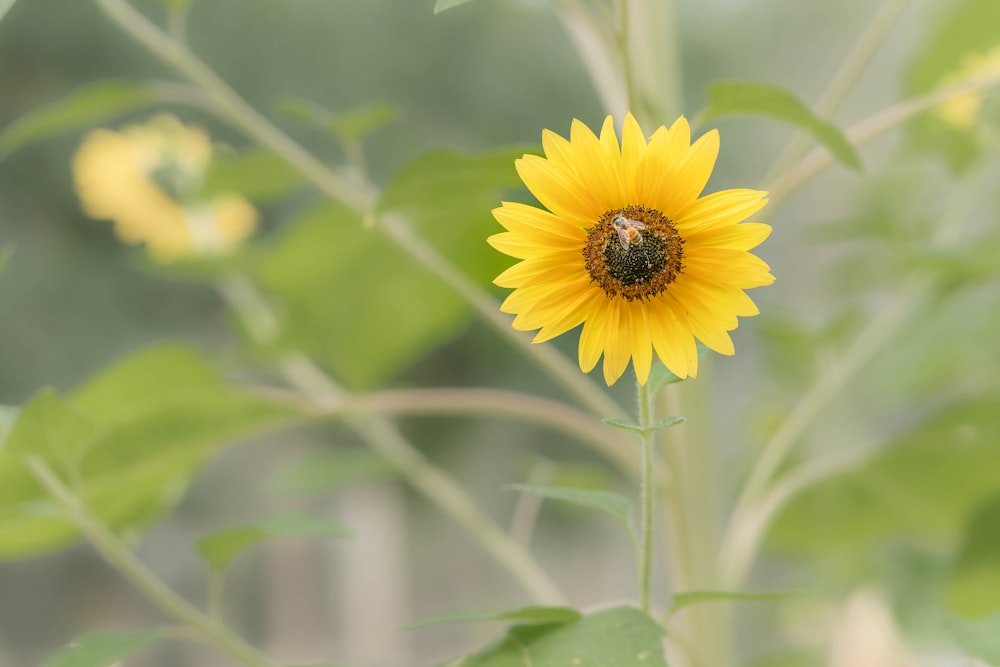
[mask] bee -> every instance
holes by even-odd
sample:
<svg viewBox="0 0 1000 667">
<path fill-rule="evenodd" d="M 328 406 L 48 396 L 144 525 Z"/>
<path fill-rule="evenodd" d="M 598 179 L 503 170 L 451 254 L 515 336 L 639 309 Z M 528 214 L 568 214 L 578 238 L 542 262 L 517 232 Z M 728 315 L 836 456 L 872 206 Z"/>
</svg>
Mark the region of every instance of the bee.
<svg viewBox="0 0 1000 667">
<path fill-rule="evenodd" d="M 643 241 L 643 238 L 639 230 L 646 230 L 646 225 L 642 222 L 637 220 L 631 219 L 619 214 L 612 220 L 614 228 L 618 235 L 621 246 L 623 250 L 628 251 L 631 244 L 641 245 Z"/>
</svg>

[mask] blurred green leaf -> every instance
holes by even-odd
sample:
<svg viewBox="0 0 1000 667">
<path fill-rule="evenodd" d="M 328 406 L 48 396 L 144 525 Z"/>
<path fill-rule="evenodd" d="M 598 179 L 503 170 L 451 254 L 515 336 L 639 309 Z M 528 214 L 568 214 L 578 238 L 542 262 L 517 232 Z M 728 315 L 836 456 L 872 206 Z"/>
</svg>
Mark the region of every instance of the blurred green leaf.
<svg viewBox="0 0 1000 667">
<path fill-rule="evenodd" d="M 48 497 L 22 465 L 25 455 L 39 454 L 74 471 L 68 480 L 96 515 L 116 530 L 141 529 L 172 506 L 195 474 L 215 454 L 235 439 L 286 422 L 297 416 L 290 408 L 246 393 L 225 383 L 196 353 L 180 345 L 162 345 L 135 353 L 94 378 L 66 399 L 44 391 L 23 408 L 0 456 L 0 560 L 25 557 L 65 547 L 77 539 L 76 529 L 52 513 Z"/>
<path fill-rule="evenodd" d="M 398 469 L 376 453 L 368 449 L 326 449 L 308 455 L 284 468 L 271 478 L 269 485 L 275 492 L 288 495 L 314 496 L 327 493 L 350 483 L 375 479 L 389 478 L 400 474 Z"/>
<path fill-rule="evenodd" d="M 197 549 L 199 553 L 206 561 L 212 571 L 218 574 L 225 571 L 233 560 L 249 548 L 268 541 L 285 538 L 339 538 L 348 537 L 350 533 L 343 525 L 332 520 L 303 513 L 288 513 L 249 524 L 242 524 L 221 529 L 204 537 L 198 542 Z"/>
<path fill-rule="evenodd" d="M 837 126 L 817 116 L 793 94 L 779 87 L 760 83 L 732 81 L 713 84 L 707 89 L 708 106 L 704 113 L 705 121 L 724 116 L 749 114 L 764 116 L 788 123 L 806 131 L 839 161 L 854 170 L 862 170 L 862 162 L 854 146 Z"/>
<path fill-rule="evenodd" d="M 1000 611 L 1000 495 L 981 506 L 973 515 L 965 532 L 964 540 L 947 586 L 946 595 L 948 606 L 959 615 L 970 618 L 982 618 Z"/>
<path fill-rule="evenodd" d="M 338 380 L 354 390 L 375 387 L 458 334 L 468 323 L 471 309 L 453 290 L 381 234 L 377 222 L 373 230 L 362 226 L 359 216 L 336 205 L 324 204 L 307 212 L 264 247 L 252 270 L 259 283 L 283 307 L 285 326 L 278 344 L 302 350 L 330 369 Z M 379 209 L 404 216 L 415 232 L 441 252 L 477 283 L 488 284 L 508 261 L 490 248 L 484 239 L 497 228 L 489 212 L 495 206 L 502 191 L 517 184 L 512 159 L 524 151 L 512 150 L 473 156 L 438 151 L 409 163 L 386 187 Z"/>
<path fill-rule="evenodd" d="M 625 430 L 627 430 L 642 434 L 677 425 L 685 421 L 685 417 L 667 417 L 659 419 L 650 426 L 644 426 L 624 419 L 616 418 L 605 418 L 601 421 L 608 425 Z"/>
<path fill-rule="evenodd" d="M 256 148 L 232 153 L 219 152 L 215 153 L 206 175 L 202 195 L 206 197 L 224 193 L 238 193 L 250 200 L 259 203 L 266 203 L 283 199 L 304 186 L 305 182 L 301 173 L 281 156 L 267 149 Z"/>
<path fill-rule="evenodd" d="M 14 4 L 15 0 L 0 0 L 0 20 L 2 20 Z"/>
<path fill-rule="evenodd" d="M 59 101 L 33 110 L 15 121 L 0 132 L 0 160 L 4 159 L 16 150 L 35 142 L 66 132 L 101 122 L 125 113 L 149 106 L 155 102 L 153 95 L 143 86 L 137 83 L 121 80 L 108 80 L 80 87 Z"/>
<path fill-rule="evenodd" d="M 48 659 L 41 667 L 110 667 L 120 661 L 137 653 L 160 639 L 163 634 L 157 630 L 149 630 L 145 632 L 112 634 L 87 634 L 79 637 L 66 647 Z"/>
<path fill-rule="evenodd" d="M 672 614 L 684 608 L 695 605 L 710 602 L 768 601 L 803 595 L 805 591 L 768 591 L 760 592 L 701 590 L 677 593 L 672 598 L 668 612 Z"/>
<path fill-rule="evenodd" d="M 684 380 L 673 373 L 661 362 L 657 360 L 652 365 L 649 376 L 647 380 L 647 390 L 654 395 L 665 386 L 671 384 L 683 381 Z"/>
<path fill-rule="evenodd" d="M 487 621 L 503 621 L 514 622 L 524 625 L 559 624 L 572 622 L 581 618 L 581 613 L 575 609 L 563 607 L 532 606 L 517 609 L 497 611 L 478 611 L 445 613 L 417 620 L 406 624 L 401 628 L 409 630 L 422 628 L 435 625 Z"/>
<path fill-rule="evenodd" d="M 647 615 L 636 609 L 628 607 L 618 607 L 586 616 L 576 621 L 560 624 L 516 626 L 509 629 L 505 638 L 495 646 L 461 660 L 462 667 L 595 667 L 666 667 L 662 644 L 663 628 Z"/>
<path fill-rule="evenodd" d="M 434 8 L 434 13 L 436 14 L 458 6 L 473 1 L 471 0 L 436 0 Z"/>
<path fill-rule="evenodd" d="M 527 493 L 545 498 L 567 502 L 603 512 L 613 517 L 624 525 L 627 529 L 631 529 L 632 504 L 628 499 L 617 493 L 606 491 L 557 486 L 518 484 L 508 484 L 503 488 L 523 493 Z"/>
<path fill-rule="evenodd" d="M 918 95 L 948 85 L 978 58 L 1000 46 L 1000 4 L 992 0 L 959 0 L 941 4 L 941 14 L 929 23 L 930 29 L 925 38 L 916 42 L 918 48 L 912 55 L 906 74 L 904 87 L 908 95 Z M 921 115 L 909 125 L 911 143 L 918 148 L 944 156 L 954 168 L 961 169 L 983 148 L 972 127 L 964 128 L 947 123 L 939 114 L 932 110 Z"/>
<path fill-rule="evenodd" d="M 11 433 L 7 450 L 10 455 L 18 457 L 38 456 L 60 470 L 73 469 L 79 462 L 100 431 L 98 424 L 83 413 L 76 407 L 49 389 L 44 389 L 29 400 L 20 412 Z"/>
<path fill-rule="evenodd" d="M 771 545 L 782 551 L 845 563 L 867 560 L 874 545 L 890 538 L 926 539 L 942 546 L 956 540 L 970 513 L 998 491 L 996 471 L 1000 464 L 1000 396 L 989 395 L 945 409 L 890 442 L 867 462 L 857 468 L 829 477 L 801 492 L 778 516 L 769 535 Z"/>
</svg>

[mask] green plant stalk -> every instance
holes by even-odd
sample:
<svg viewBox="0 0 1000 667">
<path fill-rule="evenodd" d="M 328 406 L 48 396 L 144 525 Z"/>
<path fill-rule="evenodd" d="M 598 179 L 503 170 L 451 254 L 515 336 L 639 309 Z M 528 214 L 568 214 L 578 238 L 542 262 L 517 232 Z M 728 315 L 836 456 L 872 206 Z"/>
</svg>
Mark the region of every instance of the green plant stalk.
<svg viewBox="0 0 1000 667">
<path fill-rule="evenodd" d="M 626 471 L 638 470 L 631 448 L 624 446 L 616 431 L 587 414 L 566 404 L 536 395 L 506 390 L 470 387 L 446 388 L 391 389 L 367 394 L 353 394 L 337 405 L 327 402 L 316 404 L 307 394 L 304 398 L 296 393 L 287 395 L 269 388 L 258 390 L 275 398 L 286 398 L 296 403 L 300 408 L 315 410 L 319 414 L 335 415 L 352 414 L 417 415 L 459 415 L 502 416 L 520 420 L 559 431 L 579 441 Z"/>
<path fill-rule="evenodd" d="M 621 47 L 627 75 L 630 79 L 633 98 L 630 105 L 641 126 L 645 128 L 668 125 L 684 112 L 684 102 L 679 33 L 677 22 L 675 0 L 617 0 L 621 3 L 625 23 Z"/>
<path fill-rule="evenodd" d="M 186 626 L 201 640 L 217 648 L 248 667 L 275 667 L 267 658 L 219 622 L 211 618 L 179 596 L 150 571 L 134 554 L 104 523 L 91 514 L 83 502 L 58 476 L 44 460 L 38 457 L 31 457 L 26 463 L 48 494 L 62 507 L 67 516 L 109 564 L 117 570 L 163 612 Z"/>
<path fill-rule="evenodd" d="M 623 78 L 620 74 L 621 64 L 614 56 L 615 45 L 610 37 L 616 33 L 614 27 L 601 22 L 611 20 L 604 12 L 594 13 L 583 0 L 555 0 L 553 4 L 567 34 L 572 42 L 606 112 L 618 118 L 623 117 L 631 102 L 626 86 L 627 77 Z"/>
<path fill-rule="evenodd" d="M 94 0 L 109 18 L 142 45 L 200 88 L 219 114 L 256 141 L 280 154 L 322 192 L 364 216 L 370 215 L 379 194 L 373 184 L 348 180 L 335 173 L 254 109 L 184 45 L 174 40 L 151 23 L 125 0 Z M 532 345 L 529 337 L 511 329 L 508 318 L 499 312 L 495 301 L 432 247 L 407 228 L 397 216 L 376 225 L 387 237 L 468 301 L 477 315 L 504 338 L 529 355 L 583 404 L 600 416 L 623 416 L 622 410 L 607 394 L 578 372 L 574 365 L 550 347 Z"/>
<path fill-rule="evenodd" d="M 720 486 L 708 418 L 709 369 L 705 368 L 697 381 L 688 381 L 667 385 L 660 397 L 661 412 L 665 414 L 683 414 L 687 421 L 664 431 L 661 450 L 667 473 L 664 502 L 668 527 L 668 558 L 671 575 L 671 587 L 674 592 L 718 589 L 718 573 L 715 567 L 720 529 Z M 684 609 L 670 619 L 669 634 L 682 639 L 686 662 L 676 659 L 672 665 L 684 667 L 728 667 L 732 661 L 730 610 L 727 605 L 697 605 Z"/>
<path fill-rule="evenodd" d="M 656 492 L 655 460 L 656 438 L 656 431 L 651 429 L 642 433 L 642 440 L 640 466 L 640 508 L 641 506 L 638 570 L 640 601 L 640 608 L 648 614 L 651 609 L 652 568 L 654 549 L 654 515 Z M 655 421 L 655 413 L 652 398 L 647 386 L 637 381 L 637 408 L 640 427 L 649 429 Z"/>
<path fill-rule="evenodd" d="M 371 447 L 402 472 L 410 483 L 479 541 L 514 577 L 537 602 L 543 604 L 563 604 L 566 600 L 557 587 L 525 549 L 479 509 L 473 501 L 453 480 L 438 469 L 404 438 L 390 421 L 384 417 L 359 413 L 345 415 L 344 421 L 365 439 Z M 263 297 L 249 279 L 241 275 L 232 275 L 218 287 L 248 331 L 260 343 L 268 345 L 279 331 L 277 321 Z M 279 369 L 290 385 L 310 396 L 322 407 L 333 409 L 350 402 L 350 396 L 328 375 L 307 356 L 299 352 L 289 352 L 280 359 Z"/>
</svg>

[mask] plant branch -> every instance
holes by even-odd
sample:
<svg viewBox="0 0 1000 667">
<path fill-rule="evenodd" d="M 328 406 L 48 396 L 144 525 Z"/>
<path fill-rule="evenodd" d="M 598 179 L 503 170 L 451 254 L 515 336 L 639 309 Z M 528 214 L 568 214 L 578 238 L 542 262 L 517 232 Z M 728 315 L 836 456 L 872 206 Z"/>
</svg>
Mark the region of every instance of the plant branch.
<svg viewBox="0 0 1000 667">
<path fill-rule="evenodd" d="M 634 470 L 636 465 L 630 448 L 624 448 L 615 431 L 599 422 L 590 415 L 563 403 L 534 395 L 500 389 L 455 387 L 457 388 L 429 388 L 386 390 L 367 394 L 351 394 L 335 405 L 327 401 L 317 404 L 311 396 L 306 396 L 312 409 L 321 414 L 337 415 L 350 414 L 374 414 L 413 415 L 448 414 L 452 415 L 471 414 L 510 417 L 550 428 L 577 439 L 615 463 L 624 470 Z M 302 402 L 299 394 L 267 388 L 257 388 L 260 392 L 274 394 L 298 403 Z"/>
<path fill-rule="evenodd" d="M 182 598 L 154 575 L 108 527 L 90 512 L 83 502 L 59 477 L 44 460 L 38 457 L 30 457 L 27 462 L 28 467 L 53 499 L 61 506 L 67 517 L 93 545 L 105 560 L 116 569 L 153 603 L 169 616 L 188 627 L 199 639 L 221 650 L 248 667 L 274 667 L 268 659 L 222 624 L 211 618 Z"/>
</svg>

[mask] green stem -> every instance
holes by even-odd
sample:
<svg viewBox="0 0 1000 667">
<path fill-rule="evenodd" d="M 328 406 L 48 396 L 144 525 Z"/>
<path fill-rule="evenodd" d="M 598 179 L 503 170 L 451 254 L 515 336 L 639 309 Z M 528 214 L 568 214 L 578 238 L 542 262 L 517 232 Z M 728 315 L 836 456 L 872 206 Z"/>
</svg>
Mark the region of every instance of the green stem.
<svg viewBox="0 0 1000 667">
<path fill-rule="evenodd" d="M 96 517 L 92 515 L 82 501 L 41 458 L 31 457 L 27 463 L 37 479 L 55 501 L 61 505 L 67 516 L 93 545 L 106 561 L 115 568 L 151 601 L 165 613 L 188 627 L 203 641 L 216 647 L 248 667 L 273 667 L 272 663 L 254 648 L 232 633 L 222 624 L 211 618 L 179 596 L 152 573 L 114 533 Z"/>
<path fill-rule="evenodd" d="M 655 452 L 656 432 L 652 430 L 643 431 L 642 440 L 640 471 L 640 495 L 641 515 L 639 564 L 638 568 L 640 599 L 640 608 L 649 614 L 652 583 L 652 570 L 654 535 L 654 513 L 656 492 L 655 479 Z M 650 428 L 656 419 L 651 396 L 647 386 L 637 381 L 637 397 L 639 424 L 645 428 Z"/>
<path fill-rule="evenodd" d="M 668 125 L 684 111 L 683 75 L 680 56 L 679 28 L 677 24 L 675 0 L 619 0 L 628 5 L 627 20 L 627 38 L 623 54 L 626 71 L 630 73 L 635 97 L 633 111 L 642 127 L 651 128 L 664 124 Z"/>
<path fill-rule="evenodd" d="M 149 50 L 203 90 L 217 112 L 254 140 L 281 155 L 326 195 L 364 216 L 370 216 L 379 191 L 372 183 L 342 178 L 260 114 L 189 50 L 156 27 L 124 0 L 94 0 L 108 17 Z M 530 337 L 511 329 L 508 318 L 499 313 L 496 302 L 435 249 L 414 234 L 396 217 L 375 226 L 405 252 L 459 293 L 488 325 L 529 356 L 596 414 L 604 416 L 623 416 L 621 408 L 590 380 L 579 373 L 574 364 L 549 347 L 532 345 Z"/>
<path fill-rule="evenodd" d="M 499 389 L 468 387 L 444 388 L 393 389 L 365 394 L 352 394 L 343 401 L 335 405 L 328 402 L 318 405 L 307 395 L 308 404 L 298 407 L 329 415 L 359 414 L 408 415 L 464 415 L 501 416 L 517 419 L 559 431 L 578 440 L 628 472 L 637 468 L 631 449 L 624 447 L 616 431 L 604 425 L 588 414 L 563 403 L 531 394 Z M 260 387 L 258 391 L 302 404 L 302 396 Z"/>
<path fill-rule="evenodd" d="M 715 566 L 720 525 L 718 467 L 711 444 L 712 438 L 708 430 L 708 371 L 706 367 L 697 382 L 690 381 L 668 385 L 663 392 L 660 402 L 664 414 L 684 414 L 686 422 L 663 431 L 662 449 L 667 475 L 665 503 L 669 525 L 668 554 L 671 567 L 671 587 L 674 592 L 719 589 Z M 670 621 L 669 634 L 684 639 L 687 650 L 671 664 L 692 667 L 725 667 L 731 663 L 730 614 L 726 605 L 694 605 L 677 613 Z"/>
<path fill-rule="evenodd" d="M 554 4 L 557 8 L 557 14 L 573 44 L 586 70 L 606 112 L 618 118 L 623 117 L 630 103 L 626 89 L 619 71 L 620 65 L 614 54 L 614 45 L 609 36 L 614 34 L 613 27 L 602 22 L 602 17 L 596 16 L 583 0 L 555 0 Z"/>
<path fill-rule="evenodd" d="M 479 541 L 522 585 L 537 602 L 545 604 L 562 604 L 566 599 L 528 552 L 479 509 L 469 496 L 449 477 L 435 467 L 403 437 L 388 419 L 368 414 L 347 414 L 344 421 L 365 439 L 371 447 L 402 472 L 410 483 Z M 255 340 L 262 344 L 271 343 L 279 330 L 277 321 L 263 297 L 249 279 L 241 275 L 230 275 L 220 286 L 220 290 Z M 290 385 L 307 394 L 323 408 L 332 410 L 351 402 L 350 396 L 330 377 L 303 353 L 291 352 L 282 357 L 279 368 Z"/>
</svg>

